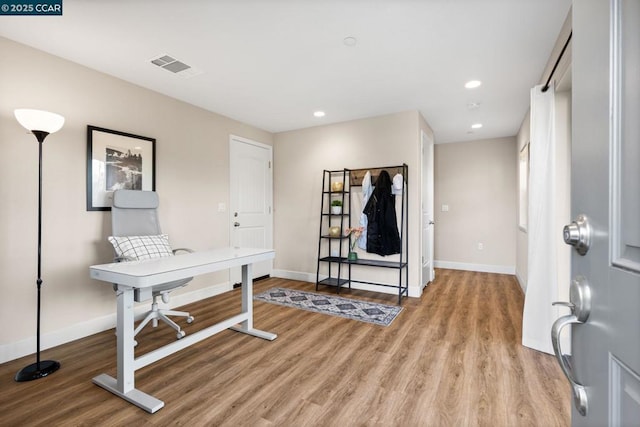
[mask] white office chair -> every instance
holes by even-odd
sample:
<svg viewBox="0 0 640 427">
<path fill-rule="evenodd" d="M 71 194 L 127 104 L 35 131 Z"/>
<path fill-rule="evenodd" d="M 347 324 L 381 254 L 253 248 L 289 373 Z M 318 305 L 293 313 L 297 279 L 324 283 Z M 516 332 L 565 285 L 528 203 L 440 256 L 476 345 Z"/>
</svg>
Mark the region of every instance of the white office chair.
<svg viewBox="0 0 640 427">
<path fill-rule="evenodd" d="M 159 201 L 157 194 L 152 191 L 116 190 L 113 195 L 112 214 L 112 235 L 108 239 L 113 245 L 116 252 L 115 262 L 139 260 L 175 255 L 179 251 L 193 252 L 192 250 L 183 248 L 172 250 L 169 244 L 167 236 L 161 233 L 157 212 Z M 156 298 L 160 297 L 164 303 L 168 303 L 170 292 L 187 284 L 193 278 L 188 278 L 155 286 L 151 289 L 153 300 L 151 310 L 134 331 L 134 336 L 138 334 L 149 322 L 153 322 L 153 327 L 157 327 L 159 319 L 176 329 L 178 340 L 186 335 L 179 325 L 167 316 L 179 316 L 186 317 L 187 324 L 193 322 L 194 318 L 187 312 L 160 309 Z M 133 298 L 139 302 L 140 294 L 136 291 Z"/>
</svg>

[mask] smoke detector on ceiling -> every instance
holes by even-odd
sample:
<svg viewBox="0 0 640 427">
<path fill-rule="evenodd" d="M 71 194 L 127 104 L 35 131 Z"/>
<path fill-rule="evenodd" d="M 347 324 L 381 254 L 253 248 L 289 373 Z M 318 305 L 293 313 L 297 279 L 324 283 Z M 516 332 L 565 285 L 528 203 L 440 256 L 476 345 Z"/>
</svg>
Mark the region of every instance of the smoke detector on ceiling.
<svg viewBox="0 0 640 427">
<path fill-rule="evenodd" d="M 188 65 L 183 62 L 176 59 L 171 56 L 166 54 L 163 54 L 150 60 L 151 63 L 175 74 L 185 78 L 189 78 L 203 73 L 203 71 L 199 70 Z"/>
</svg>

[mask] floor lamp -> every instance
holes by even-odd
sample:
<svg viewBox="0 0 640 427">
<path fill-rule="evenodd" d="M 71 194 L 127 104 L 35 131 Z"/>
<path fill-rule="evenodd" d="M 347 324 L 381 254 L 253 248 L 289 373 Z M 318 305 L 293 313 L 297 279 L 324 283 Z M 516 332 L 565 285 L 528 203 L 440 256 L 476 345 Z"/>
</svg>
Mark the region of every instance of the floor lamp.
<svg viewBox="0 0 640 427">
<path fill-rule="evenodd" d="M 21 369 L 15 376 L 15 381 L 21 382 L 38 379 L 46 376 L 54 372 L 60 368 L 60 363 L 52 360 L 40 361 L 40 327 L 41 287 L 42 283 L 41 274 L 42 208 L 42 145 L 46 137 L 50 134 L 56 132 L 61 129 L 64 123 L 64 117 L 54 113 L 44 111 L 29 109 L 17 109 L 14 113 L 18 122 L 35 136 L 39 144 L 39 181 L 38 204 L 38 242 L 37 265 L 37 343 L 36 362 Z"/>
</svg>

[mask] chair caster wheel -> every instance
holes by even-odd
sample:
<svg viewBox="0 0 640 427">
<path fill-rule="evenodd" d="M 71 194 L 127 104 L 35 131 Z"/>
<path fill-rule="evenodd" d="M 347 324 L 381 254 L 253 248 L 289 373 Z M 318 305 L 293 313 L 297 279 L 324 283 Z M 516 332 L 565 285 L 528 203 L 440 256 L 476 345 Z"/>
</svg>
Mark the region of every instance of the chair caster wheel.
<svg viewBox="0 0 640 427">
<path fill-rule="evenodd" d="M 180 331 L 176 334 L 177 338 L 178 339 L 184 338 L 183 337 L 187 334 L 183 331 Z"/>
<path fill-rule="evenodd" d="M 186 320 L 188 324 L 190 324 L 194 321 L 194 317 L 192 316 L 188 316 Z"/>
</svg>

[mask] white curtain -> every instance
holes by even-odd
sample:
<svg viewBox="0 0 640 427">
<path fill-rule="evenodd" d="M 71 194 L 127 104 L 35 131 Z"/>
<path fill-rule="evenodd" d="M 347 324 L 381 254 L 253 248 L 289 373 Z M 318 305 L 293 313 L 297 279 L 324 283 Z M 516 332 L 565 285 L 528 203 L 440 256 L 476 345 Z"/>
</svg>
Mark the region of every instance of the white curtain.
<svg viewBox="0 0 640 427">
<path fill-rule="evenodd" d="M 528 270 L 523 317 L 522 344 L 533 349 L 553 354 L 550 333 L 553 323 L 558 316 L 558 310 L 551 303 L 558 300 L 557 238 L 555 226 L 556 172 L 556 158 L 554 88 L 550 87 L 546 92 L 542 92 L 542 85 L 531 88 L 530 147 L 530 161 L 528 217 Z"/>
</svg>

